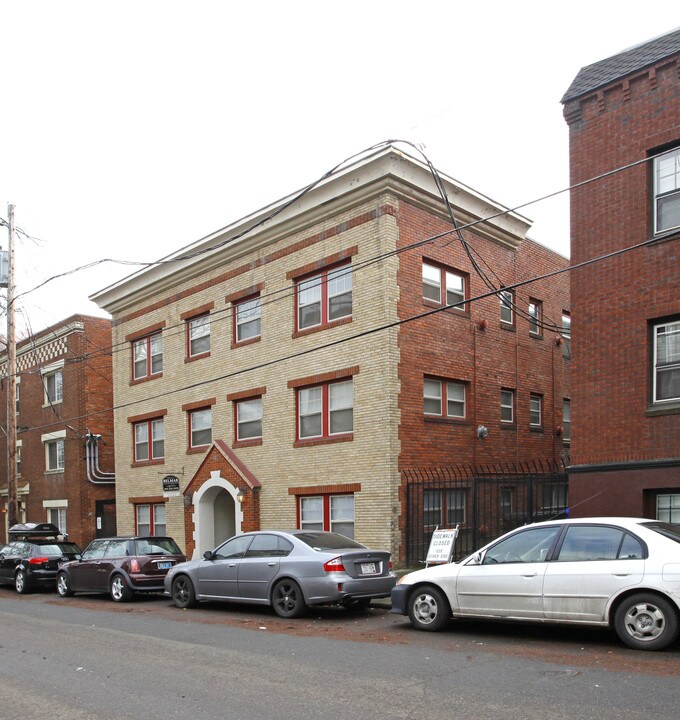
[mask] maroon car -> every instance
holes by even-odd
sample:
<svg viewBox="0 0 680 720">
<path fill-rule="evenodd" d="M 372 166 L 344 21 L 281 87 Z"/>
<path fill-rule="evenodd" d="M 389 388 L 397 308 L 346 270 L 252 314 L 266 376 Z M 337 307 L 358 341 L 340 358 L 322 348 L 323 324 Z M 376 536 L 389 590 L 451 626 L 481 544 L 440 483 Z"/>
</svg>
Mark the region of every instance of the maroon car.
<svg viewBox="0 0 680 720">
<path fill-rule="evenodd" d="M 186 559 L 172 537 L 156 536 L 143 537 L 118 537 L 93 540 L 78 559 L 62 565 L 57 575 L 57 593 L 64 598 L 77 592 L 98 593 L 108 593 L 115 602 L 123 602 L 131 599 L 136 592 L 163 592 L 165 576 L 170 568 Z"/>
</svg>

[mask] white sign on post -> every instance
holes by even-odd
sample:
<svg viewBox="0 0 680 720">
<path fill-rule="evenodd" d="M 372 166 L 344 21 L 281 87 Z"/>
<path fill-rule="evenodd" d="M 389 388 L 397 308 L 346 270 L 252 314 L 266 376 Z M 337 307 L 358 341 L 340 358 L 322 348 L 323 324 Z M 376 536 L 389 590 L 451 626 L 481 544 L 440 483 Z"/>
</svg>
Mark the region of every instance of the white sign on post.
<svg viewBox="0 0 680 720">
<path fill-rule="evenodd" d="M 451 562 L 456 538 L 458 534 L 459 526 L 454 529 L 441 529 L 437 528 L 433 533 L 430 543 L 426 559 L 426 566 L 433 564 L 441 564 Z"/>
</svg>

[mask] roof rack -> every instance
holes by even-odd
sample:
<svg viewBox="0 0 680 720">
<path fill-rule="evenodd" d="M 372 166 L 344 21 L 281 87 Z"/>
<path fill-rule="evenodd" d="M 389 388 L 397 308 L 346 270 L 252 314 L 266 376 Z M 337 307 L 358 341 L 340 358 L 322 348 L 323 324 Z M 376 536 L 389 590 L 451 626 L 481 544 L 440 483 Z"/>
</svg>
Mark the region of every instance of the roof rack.
<svg viewBox="0 0 680 720">
<path fill-rule="evenodd" d="M 50 523 L 21 523 L 12 526 L 8 531 L 8 535 L 13 539 L 33 537 L 48 538 L 66 538 L 67 534 L 62 532 L 58 527 Z"/>
</svg>

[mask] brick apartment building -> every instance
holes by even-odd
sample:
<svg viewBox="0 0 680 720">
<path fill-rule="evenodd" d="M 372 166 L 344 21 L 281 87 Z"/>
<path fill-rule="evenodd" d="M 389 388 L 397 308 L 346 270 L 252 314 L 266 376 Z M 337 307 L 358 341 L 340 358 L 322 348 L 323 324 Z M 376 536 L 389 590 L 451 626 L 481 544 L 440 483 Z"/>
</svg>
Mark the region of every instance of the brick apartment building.
<svg viewBox="0 0 680 720">
<path fill-rule="evenodd" d="M 17 492 L 20 522 L 52 522 L 82 547 L 98 535 L 115 534 L 115 486 L 109 473 L 114 469 L 113 402 L 111 355 L 111 320 L 82 315 L 75 315 L 17 343 L 17 388 L 15 401 L 17 432 Z M 4 519 L 0 538 L 6 538 L 7 522 L 8 469 L 7 462 L 0 464 L 0 500 Z M 87 433 L 101 436 L 101 441 L 91 443 L 91 467 L 88 472 L 86 440 Z M 0 384 L 0 399 L 3 409 L 7 407 L 6 384 Z M 7 370 L 7 355 L 0 356 L 0 373 L 5 379 Z M 6 435 L 0 434 L 0 452 L 7 458 Z"/>
<path fill-rule="evenodd" d="M 576 264 L 643 243 L 641 247 L 572 271 L 571 293 L 574 322 L 572 346 L 572 463 L 569 473 L 570 501 L 573 515 L 616 514 L 655 517 L 680 523 L 680 29 L 581 69 L 563 98 L 565 120 L 569 125 L 571 183 L 576 184 L 616 170 L 624 169 L 571 191 L 571 260 Z"/>
<path fill-rule="evenodd" d="M 537 457 L 560 459 L 565 440 L 564 408 L 569 399 L 568 368 L 561 331 L 570 310 L 567 274 L 513 289 L 513 284 L 567 266 L 567 260 L 526 238 L 530 222 L 451 178 L 441 178 L 460 226 L 467 250 L 453 227 L 427 165 L 390 146 L 369 154 L 304 193 L 281 200 L 169 256 L 162 265 L 136 273 L 91 297 L 113 316 L 113 347 L 128 349 L 114 354 L 117 519 L 120 532 L 132 532 L 150 521 L 178 539 L 189 555 L 204 551 L 234 533 L 258 528 L 301 527 L 332 529 L 403 556 L 405 467 L 514 462 Z M 474 266 L 505 291 L 502 301 L 491 291 Z M 458 494 L 456 510 L 464 515 L 471 499 Z"/>
</svg>

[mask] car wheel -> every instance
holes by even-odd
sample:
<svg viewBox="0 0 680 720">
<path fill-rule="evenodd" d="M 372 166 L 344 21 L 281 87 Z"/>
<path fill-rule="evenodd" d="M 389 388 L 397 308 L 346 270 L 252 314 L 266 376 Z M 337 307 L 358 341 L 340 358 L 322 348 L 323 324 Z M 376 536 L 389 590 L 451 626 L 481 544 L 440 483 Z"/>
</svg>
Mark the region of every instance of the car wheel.
<svg viewBox="0 0 680 720">
<path fill-rule="evenodd" d="M 286 579 L 280 581 L 274 586 L 272 594 L 272 605 L 277 615 L 284 618 L 296 618 L 302 616 L 306 610 L 306 606 L 300 586 L 293 580 Z"/>
<path fill-rule="evenodd" d="M 614 620 L 614 628 L 620 640 L 631 648 L 645 650 L 657 650 L 665 648 L 673 642 L 678 635 L 679 628 L 677 611 L 670 602 L 659 596 L 641 593 L 626 598 L 617 608 Z"/>
<path fill-rule="evenodd" d="M 408 603 L 408 615 L 413 626 L 419 630 L 434 631 L 440 630 L 448 624 L 451 614 L 450 608 L 447 598 L 439 588 L 432 586 L 425 586 L 416 589 L 410 596 Z"/>
<path fill-rule="evenodd" d="M 28 581 L 25 571 L 20 570 L 16 573 L 15 580 L 15 588 L 17 593 L 21 594 L 25 594 L 29 592 Z"/>
<path fill-rule="evenodd" d="M 119 575 L 115 575 L 110 582 L 110 594 L 112 599 L 116 602 L 126 602 L 132 599 L 133 593 L 127 584 L 123 576 Z"/>
<path fill-rule="evenodd" d="M 174 603 L 178 608 L 188 608 L 192 607 L 196 604 L 195 593 L 192 581 L 185 575 L 180 575 L 173 579 L 171 590 L 171 596 Z"/>
<path fill-rule="evenodd" d="M 62 572 L 58 574 L 56 583 L 57 593 L 62 597 L 69 597 L 74 594 L 71 588 L 69 580 L 66 574 Z"/>
</svg>

